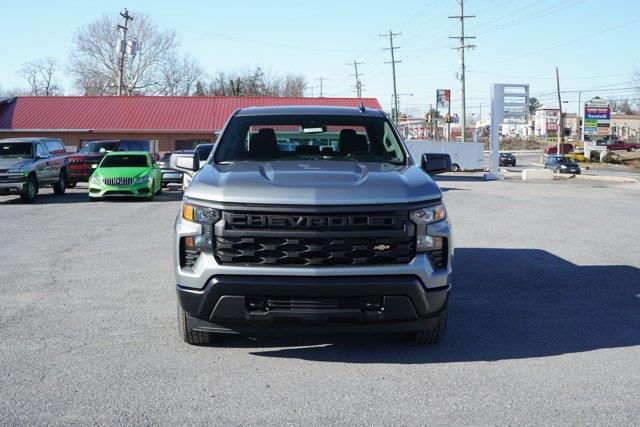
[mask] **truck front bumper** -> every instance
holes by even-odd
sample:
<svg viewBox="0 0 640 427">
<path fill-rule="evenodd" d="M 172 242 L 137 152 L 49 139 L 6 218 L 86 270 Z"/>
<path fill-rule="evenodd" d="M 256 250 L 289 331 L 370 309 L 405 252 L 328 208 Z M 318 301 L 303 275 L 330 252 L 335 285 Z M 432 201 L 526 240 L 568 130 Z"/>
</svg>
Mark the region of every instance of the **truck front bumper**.
<svg viewBox="0 0 640 427">
<path fill-rule="evenodd" d="M 320 331 L 352 331 L 389 332 L 422 330 L 435 328 L 438 314 L 444 309 L 450 288 L 448 284 L 439 288 L 427 289 L 416 276 L 341 276 L 334 277 L 284 276 L 252 276 L 218 275 L 211 278 L 203 289 L 199 290 L 176 286 L 179 304 L 186 313 L 188 326 L 195 330 L 220 333 L 243 333 L 271 331 L 290 331 L 304 328 L 305 332 Z"/>
<path fill-rule="evenodd" d="M 21 180 L 5 180 L 3 179 L 0 183 L 0 195 L 11 195 L 20 194 L 24 192 L 24 187 L 25 181 Z"/>
</svg>

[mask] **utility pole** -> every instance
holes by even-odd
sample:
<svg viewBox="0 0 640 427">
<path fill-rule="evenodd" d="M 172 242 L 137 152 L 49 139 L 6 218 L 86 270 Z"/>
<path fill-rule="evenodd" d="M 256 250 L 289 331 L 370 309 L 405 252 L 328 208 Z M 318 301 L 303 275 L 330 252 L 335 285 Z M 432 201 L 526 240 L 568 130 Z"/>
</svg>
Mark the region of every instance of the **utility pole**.
<svg viewBox="0 0 640 427">
<path fill-rule="evenodd" d="M 391 56 L 391 61 L 386 63 L 391 63 L 392 67 L 393 89 L 393 100 L 394 110 L 393 119 L 396 124 L 398 120 L 398 99 L 397 92 L 396 77 L 395 64 L 403 61 L 395 61 L 395 50 L 400 48 L 393 45 L 393 40 L 395 36 L 401 35 L 401 33 L 393 33 L 390 29 L 388 34 L 380 34 L 381 37 L 388 37 L 390 44 L 390 48 L 385 48 L 382 50 L 390 50 Z"/>
<path fill-rule="evenodd" d="M 449 16 L 450 19 L 459 19 L 461 27 L 460 36 L 458 37 L 453 36 L 449 39 L 459 39 L 459 46 L 452 48 L 459 51 L 460 55 L 461 63 L 460 79 L 461 83 L 461 142 L 465 141 L 466 128 L 465 83 L 465 50 L 473 48 L 477 46 L 469 44 L 465 45 L 465 39 L 475 39 L 475 36 L 465 36 L 464 25 L 464 20 L 467 18 L 472 18 L 476 15 L 464 15 L 464 0 L 458 0 L 460 5 L 460 16 Z"/>
<path fill-rule="evenodd" d="M 362 62 L 358 62 L 354 59 L 353 63 L 355 74 L 349 76 L 355 77 L 355 86 L 357 97 L 357 98 L 361 98 L 362 92 L 362 85 L 360 79 L 361 74 L 358 71 L 358 65 L 360 65 L 364 63 Z M 351 66 L 351 63 L 346 64 Z"/>
<path fill-rule="evenodd" d="M 123 14 L 121 11 L 120 15 L 124 18 L 124 25 L 118 25 L 117 28 L 122 31 L 122 37 L 119 41 L 118 47 L 120 51 L 120 56 L 118 66 L 118 84 L 117 95 L 121 97 L 124 83 L 124 67 L 126 51 L 128 24 L 133 18 L 129 13 L 126 8 Z"/>
<path fill-rule="evenodd" d="M 564 142 L 564 126 L 562 110 L 562 102 L 560 88 L 559 75 L 559 71 L 557 66 L 556 69 L 557 92 L 558 100 L 558 106 L 559 112 L 558 125 L 558 129 L 557 133 L 558 137 L 558 142 L 556 155 L 561 155 L 561 147 Z"/>
<path fill-rule="evenodd" d="M 582 114 L 583 112 L 581 106 L 581 97 L 582 91 L 578 91 L 578 105 L 577 116 L 578 120 L 577 127 L 578 135 L 576 143 L 582 141 L 584 147 L 583 132 L 583 121 Z"/>
<path fill-rule="evenodd" d="M 320 98 L 324 97 L 323 96 L 323 84 L 324 78 L 322 77 L 319 78 L 315 80 L 318 80 L 320 83 Z"/>
</svg>

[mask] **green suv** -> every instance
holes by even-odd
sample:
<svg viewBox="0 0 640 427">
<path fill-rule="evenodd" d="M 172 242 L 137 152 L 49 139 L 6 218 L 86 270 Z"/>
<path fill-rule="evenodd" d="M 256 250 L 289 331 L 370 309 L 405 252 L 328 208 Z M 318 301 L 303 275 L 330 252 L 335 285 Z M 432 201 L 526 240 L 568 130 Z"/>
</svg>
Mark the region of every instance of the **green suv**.
<svg viewBox="0 0 640 427">
<path fill-rule="evenodd" d="M 148 152 L 114 152 L 106 155 L 96 167 L 89 180 L 89 194 L 90 200 L 95 201 L 105 197 L 118 196 L 130 196 L 151 199 L 162 191 L 161 182 L 161 169 L 154 161 Z"/>
</svg>

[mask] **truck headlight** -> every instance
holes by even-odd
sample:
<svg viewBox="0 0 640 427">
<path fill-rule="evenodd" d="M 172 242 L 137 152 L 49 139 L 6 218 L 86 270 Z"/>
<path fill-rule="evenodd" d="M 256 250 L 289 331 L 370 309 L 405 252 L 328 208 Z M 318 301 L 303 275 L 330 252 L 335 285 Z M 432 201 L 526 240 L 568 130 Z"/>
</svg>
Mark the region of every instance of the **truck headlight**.
<svg viewBox="0 0 640 427">
<path fill-rule="evenodd" d="M 184 202 L 182 206 L 182 217 L 186 220 L 202 224 L 211 225 L 216 222 L 220 219 L 220 213 L 218 210 L 211 208 L 188 203 Z"/>
<path fill-rule="evenodd" d="M 443 203 L 442 204 L 426 207 L 410 211 L 410 218 L 416 225 L 416 251 L 421 252 L 443 249 L 444 239 L 441 237 L 427 235 L 427 225 L 446 219 L 446 210 Z"/>
<path fill-rule="evenodd" d="M 181 246 L 181 253 L 188 255 L 189 252 L 197 257 L 200 252 L 211 252 L 213 249 L 213 226 L 220 218 L 220 212 L 215 209 L 184 202 L 181 211 L 182 218 L 189 221 L 201 224 L 202 230 L 201 235 L 193 236 L 186 236 L 182 238 Z"/>
<path fill-rule="evenodd" d="M 138 178 L 134 180 L 134 184 L 140 184 L 148 182 L 150 180 L 150 176 L 149 175 L 145 175 L 145 176 Z"/>
<path fill-rule="evenodd" d="M 104 178 L 93 175 L 90 178 L 90 183 L 97 184 L 101 184 L 103 183 L 103 179 Z"/>
<path fill-rule="evenodd" d="M 24 175 L 24 170 L 21 168 L 14 168 L 7 170 L 6 174 L 7 173 L 10 174 L 17 174 Z"/>
</svg>

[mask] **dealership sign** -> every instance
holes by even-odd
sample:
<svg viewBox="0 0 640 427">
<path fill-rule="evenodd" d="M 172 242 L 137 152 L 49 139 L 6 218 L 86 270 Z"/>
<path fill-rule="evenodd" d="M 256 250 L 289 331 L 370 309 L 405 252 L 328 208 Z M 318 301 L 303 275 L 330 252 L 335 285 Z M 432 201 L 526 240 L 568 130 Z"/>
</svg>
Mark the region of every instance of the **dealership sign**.
<svg viewBox="0 0 640 427">
<path fill-rule="evenodd" d="M 446 89 L 438 89 L 437 92 L 436 96 L 437 102 L 437 107 L 440 108 L 448 108 L 450 105 L 450 90 Z"/>
<path fill-rule="evenodd" d="M 611 108 L 605 100 L 599 97 L 595 97 L 585 103 L 584 110 L 583 131 L 583 135 L 590 137 L 593 135 L 595 136 L 606 135 L 610 134 Z"/>
</svg>

